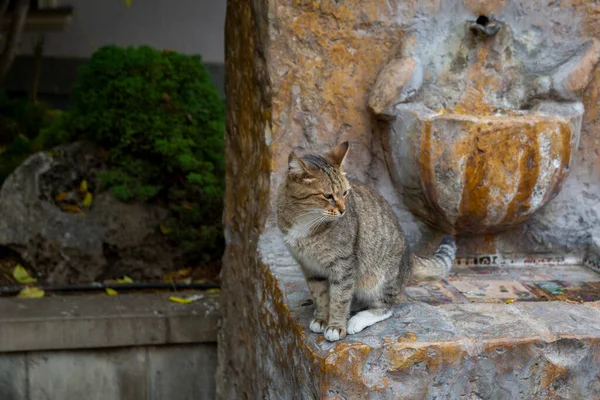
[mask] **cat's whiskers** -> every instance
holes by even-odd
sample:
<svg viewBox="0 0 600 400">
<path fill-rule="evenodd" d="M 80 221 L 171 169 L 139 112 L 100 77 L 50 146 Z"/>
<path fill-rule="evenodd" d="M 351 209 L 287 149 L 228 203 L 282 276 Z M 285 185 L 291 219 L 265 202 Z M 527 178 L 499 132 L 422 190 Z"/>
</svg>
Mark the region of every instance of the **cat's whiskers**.
<svg viewBox="0 0 600 400">
<path fill-rule="evenodd" d="M 309 209 L 305 212 L 294 217 L 297 219 L 303 218 L 310 215 L 315 214 L 315 215 L 319 215 L 323 212 L 319 209 L 313 208 Z"/>
<path fill-rule="evenodd" d="M 317 228 L 327 219 L 323 215 L 318 218 L 314 220 L 310 227 L 309 226 L 308 231 L 309 233 L 313 230 Z"/>
<path fill-rule="evenodd" d="M 317 209 L 313 209 L 304 213 L 300 216 L 296 217 L 296 222 L 288 231 L 284 238 L 285 241 L 289 243 L 293 243 L 298 240 L 309 236 L 312 230 L 323 222 L 324 218 L 322 210 Z M 309 218 L 313 216 L 317 216 L 314 218 Z"/>
</svg>

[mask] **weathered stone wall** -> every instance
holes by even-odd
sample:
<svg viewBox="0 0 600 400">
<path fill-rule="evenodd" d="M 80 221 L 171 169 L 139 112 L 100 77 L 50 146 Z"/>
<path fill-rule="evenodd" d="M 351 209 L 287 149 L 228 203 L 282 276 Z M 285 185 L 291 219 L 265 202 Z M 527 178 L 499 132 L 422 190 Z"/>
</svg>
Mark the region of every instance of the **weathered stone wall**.
<svg viewBox="0 0 600 400">
<path fill-rule="evenodd" d="M 257 243 L 268 213 L 270 165 L 270 152 L 268 148 L 267 133 L 270 109 L 269 86 L 264 59 L 266 47 L 262 33 L 266 32 L 267 26 L 264 22 L 267 5 L 260 1 L 233 0 L 228 2 L 226 28 L 226 93 L 228 106 L 226 139 L 227 175 L 224 222 L 225 235 L 227 246 L 223 261 L 224 266 L 221 277 L 225 294 L 222 298 L 222 322 L 219 337 L 219 367 L 217 372 L 218 396 L 224 399 L 244 398 L 253 393 L 258 393 L 265 389 L 256 387 L 258 382 L 265 382 L 265 372 L 258 369 L 260 352 L 269 348 L 256 340 L 264 327 L 259 315 L 259 292 L 263 286 L 260 263 L 257 257 Z"/>
<path fill-rule="evenodd" d="M 281 178 L 289 151 L 316 151 L 344 140 L 350 140 L 349 169 L 355 176 L 377 188 L 394 207 L 413 246 L 423 248 L 436 241 L 439 233 L 429 228 L 410 213 L 391 181 L 381 144 L 389 125 L 377 122 L 367 108 L 369 91 L 382 67 L 393 58 L 406 32 L 417 30 L 423 38 L 436 39 L 436 27 L 457 18 L 475 20 L 479 14 L 495 15 L 500 20 L 520 21 L 517 29 L 532 36 L 531 42 L 541 41 L 533 37 L 551 30 L 551 40 L 542 44 L 546 51 L 551 46 L 566 48 L 575 37 L 599 38 L 600 12 L 587 2 L 577 1 L 557 3 L 543 0 L 482 2 L 474 1 L 373 1 L 269 2 L 269 34 L 272 39 L 267 50 L 269 75 L 273 91 L 272 130 L 273 171 L 272 197 Z M 527 224 L 500 234 L 463 239 L 459 244 L 459 255 L 487 254 L 524 255 L 539 253 L 572 251 L 580 255 L 584 252 L 595 225 L 600 221 L 600 208 L 597 204 L 600 197 L 600 174 L 598 98 L 600 89 L 600 73 L 596 71 L 591 83 L 583 95 L 585 112 L 579 148 L 574 156 L 571 174 L 559 195 Z M 540 63 L 560 65 L 560 60 L 551 60 L 547 54 Z"/>
<path fill-rule="evenodd" d="M 367 108 L 369 92 L 380 70 L 393 56 L 408 31 L 418 24 L 426 29 L 430 18 L 449 18 L 457 7 L 474 19 L 479 13 L 499 12 L 507 3 L 525 19 L 545 9 L 545 17 L 536 19 L 536 23 L 554 25 L 556 31 L 585 32 L 585 36 L 600 38 L 600 7 L 583 0 L 556 2 L 548 0 L 515 1 L 369 0 L 229 0 L 226 27 L 227 98 L 228 106 L 227 139 L 227 190 L 224 219 L 227 248 L 223 264 L 222 324 L 219 341 L 218 397 L 223 398 L 316 398 L 326 388 L 335 386 L 335 381 L 319 381 L 333 372 L 310 351 L 306 331 L 298 325 L 298 316 L 290 312 L 290 287 L 305 284 L 299 279 L 289 287 L 284 287 L 282 275 L 297 273 L 297 268 L 285 251 L 272 243 L 277 235 L 270 206 L 285 169 L 288 155 L 292 149 L 300 152 L 319 151 L 346 139 L 351 145 L 348 161 L 348 172 L 380 191 L 393 206 L 413 247 L 422 250 L 435 243 L 441 234 L 429 228 L 408 210 L 390 179 L 382 144 L 388 124 L 377 121 Z M 600 172 L 600 71 L 596 71 L 591 83 L 583 95 L 585 109 L 581 137 L 571 173 L 560 194 L 527 224 L 507 232 L 459 239 L 459 253 L 463 255 L 493 254 L 516 255 L 573 252 L 577 257 L 599 226 Z M 572 25 L 568 30 L 546 15 L 572 15 Z M 342 364 L 346 378 L 360 372 Z M 263 261 L 278 266 L 276 275 Z"/>
</svg>

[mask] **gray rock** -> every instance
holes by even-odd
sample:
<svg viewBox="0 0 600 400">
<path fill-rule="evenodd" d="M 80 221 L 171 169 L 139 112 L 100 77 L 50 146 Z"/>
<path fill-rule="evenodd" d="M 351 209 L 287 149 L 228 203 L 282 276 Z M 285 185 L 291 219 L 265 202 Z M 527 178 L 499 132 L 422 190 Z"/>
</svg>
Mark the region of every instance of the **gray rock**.
<svg viewBox="0 0 600 400">
<path fill-rule="evenodd" d="M 100 186 L 96 173 L 104 168 L 102 160 L 102 151 L 90 144 L 76 143 L 59 149 L 52 153 L 40 152 L 30 157 L 10 175 L 0 190 L 0 245 L 17 252 L 35 271 L 38 278 L 49 283 L 85 283 L 101 279 L 121 277 L 126 274 L 134 279 L 157 278 L 165 271 L 174 269 L 178 266 L 181 253 L 156 229 L 157 223 L 168 215 L 168 211 L 157 206 L 135 203 L 128 204 L 117 201 L 109 192 L 98 192 Z M 58 193 L 72 191 L 84 178 L 88 183 L 89 190 L 95 197 L 90 209 L 85 209 L 84 214 L 76 214 L 63 211 L 54 198 Z"/>
<path fill-rule="evenodd" d="M 600 228 L 596 227 L 595 233 L 592 236 L 590 245 L 589 245 L 585 260 L 585 265 L 592 269 L 597 270 L 595 271 L 600 272 Z"/>
</svg>

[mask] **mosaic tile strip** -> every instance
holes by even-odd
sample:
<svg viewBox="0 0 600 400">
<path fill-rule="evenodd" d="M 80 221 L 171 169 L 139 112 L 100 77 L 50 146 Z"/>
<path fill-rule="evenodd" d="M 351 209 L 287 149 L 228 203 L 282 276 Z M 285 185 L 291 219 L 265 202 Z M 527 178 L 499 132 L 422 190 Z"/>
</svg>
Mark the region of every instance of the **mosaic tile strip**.
<svg viewBox="0 0 600 400">
<path fill-rule="evenodd" d="M 457 296 L 441 281 L 434 281 L 430 282 L 420 282 L 408 285 L 405 287 L 405 291 L 408 298 L 414 301 L 419 301 L 434 305 L 451 303 L 455 303 L 459 302 Z"/>
<path fill-rule="evenodd" d="M 491 255 L 465 256 L 456 257 L 455 265 L 462 266 L 476 266 L 481 265 L 486 266 L 503 266 L 512 265 L 516 266 L 521 265 L 525 266 L 544 265 L 550 265 L 554 266 L 561 265 L 581 265 L 584 260 L 580 257 L 569 255 L 548 255 L 531 257 L 533 256 L 517 256 L 507 257 L 500 254 L 493 254 Z"/>
<path fill-rule="evenodd" d="M 450 284 L 464 295 L 469 300 L 473 302 L 496 302 L 510 300 L 533 300 L 537 298 L 529 289 L 519 282 L 515 280 L 504 280 L 454 279 L 449 281 Z"/>
</svg>

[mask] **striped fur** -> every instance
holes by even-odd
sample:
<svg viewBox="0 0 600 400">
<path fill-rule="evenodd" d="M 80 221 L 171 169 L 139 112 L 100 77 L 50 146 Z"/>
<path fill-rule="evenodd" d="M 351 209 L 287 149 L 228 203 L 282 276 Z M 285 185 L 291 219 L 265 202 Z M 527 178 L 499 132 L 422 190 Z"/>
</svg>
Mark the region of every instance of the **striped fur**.
<svg viewBox="0 0 600 400">
<path fill-rule="evenodd" d="M 288 163 L 288 174 L 278 190 L 277 209 L 277 220 L 286 246 L 303 271 L 315 305 L 314 317 L 310 325 L 311 331 L 324 334 L 327 340 L 334 341 L 359 332 L 371 325 L 389 318 L 392 314 L 392 308 L 402 291 L 403 285 L 413 271 L 415 277 L 446 276 L 455 256 L 454 240 L 446 237 L 432 257 L 428 258 L 411 255 L 403 232 L 391 207 L 381 195 L 358 182 L 350 182 L 342 171 L 342 165 L 348 146 L 345 142 L 324 155 L 308 155 L 301 158 L 291 152 Z M 367 308 L 349 318 L 350 308 L 353 301 Z"/>
<path fill-rule="evenodd" d="M 434 278 L 439 278 L 447 276 L 451 269 L 456 253 L 456 247 L 455 240 L 451 237 L 448 236 L 443 239 L 432 257 L 423 257 L 415 254 L 411 254 L 411 260 L 412 278 L 416 280 L 424 280 Z"/>
</svg>

